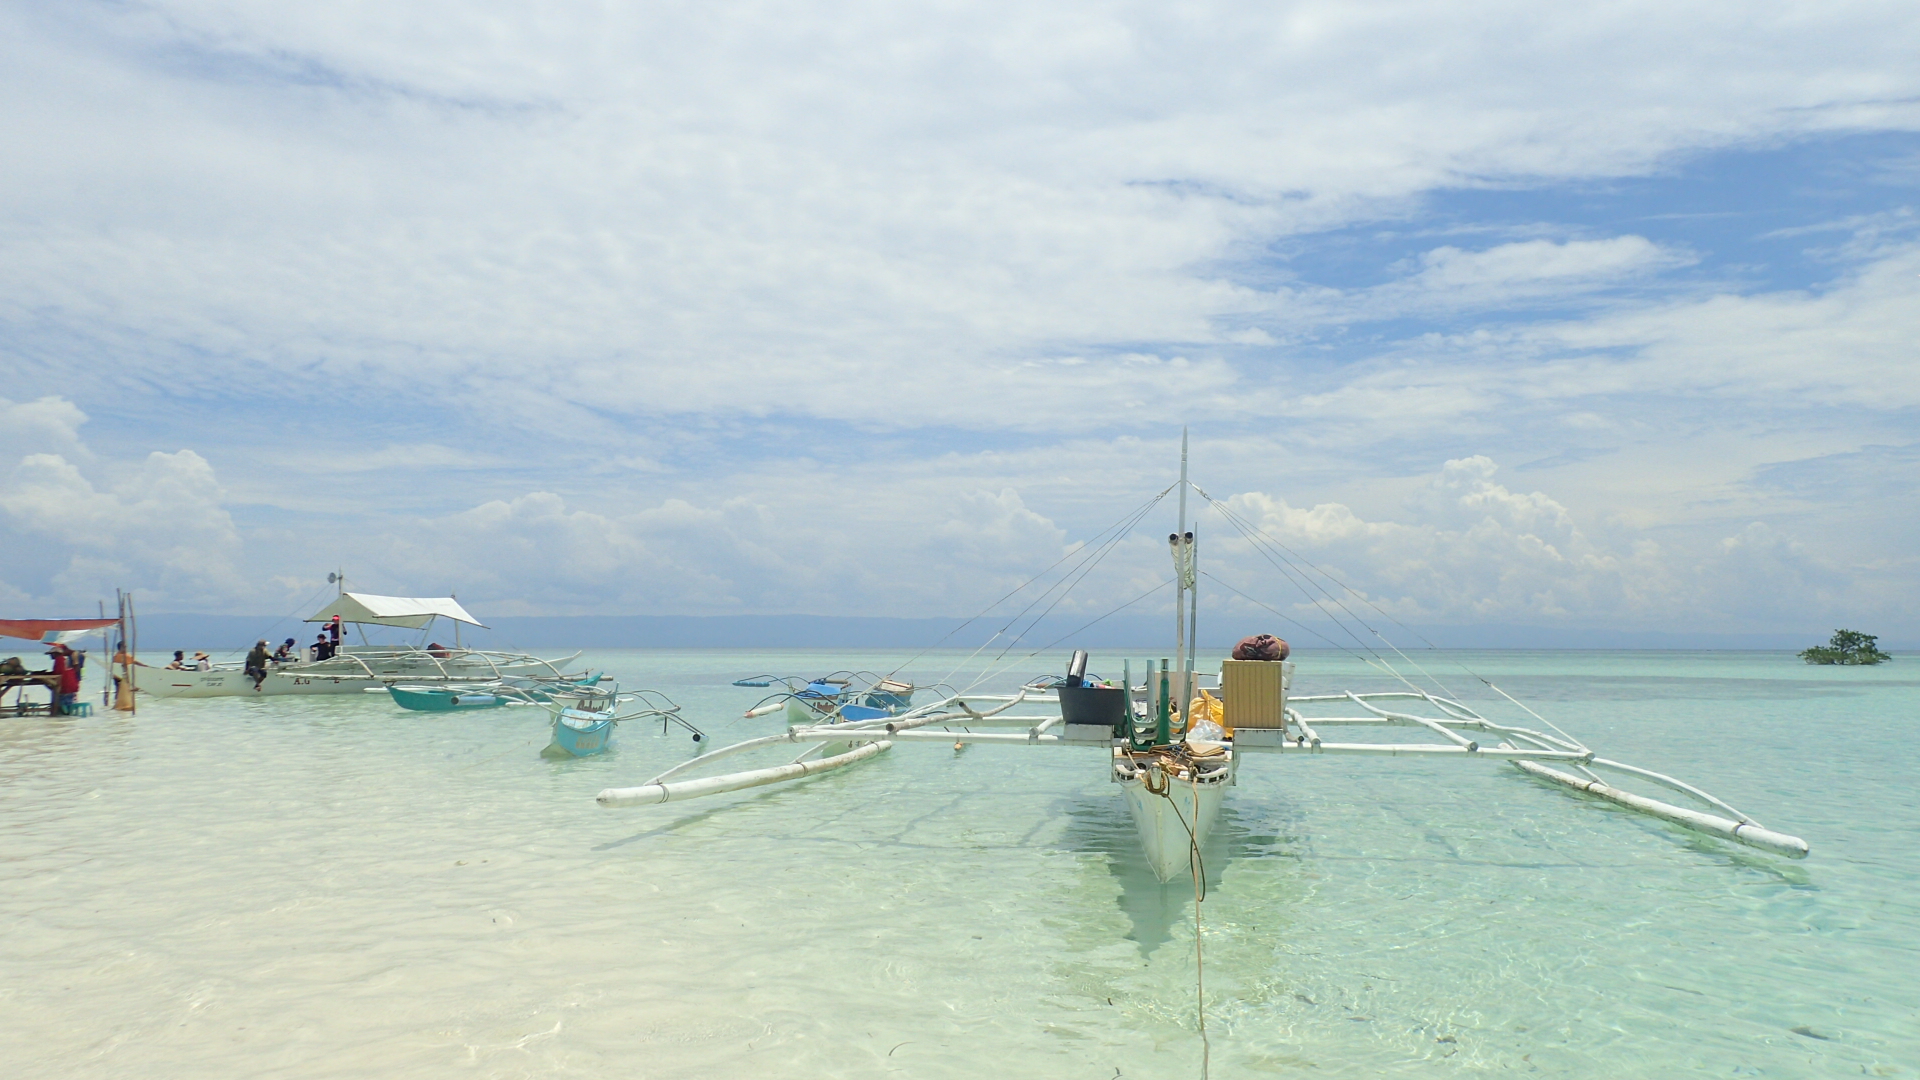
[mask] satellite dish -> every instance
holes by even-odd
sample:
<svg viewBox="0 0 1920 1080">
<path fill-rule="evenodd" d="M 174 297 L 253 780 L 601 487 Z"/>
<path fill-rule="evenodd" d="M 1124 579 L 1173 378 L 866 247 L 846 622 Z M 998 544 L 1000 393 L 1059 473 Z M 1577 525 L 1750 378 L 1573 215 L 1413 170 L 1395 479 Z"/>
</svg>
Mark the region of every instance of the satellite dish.
<svg viewBox="0 0 1920 1080">
<path fill-rule="evenodd" d="M 330 572 L 327 578 L 327 582 L 331 584 L 335 583 L 340 579 L 336 573 Z"/>
</svg>

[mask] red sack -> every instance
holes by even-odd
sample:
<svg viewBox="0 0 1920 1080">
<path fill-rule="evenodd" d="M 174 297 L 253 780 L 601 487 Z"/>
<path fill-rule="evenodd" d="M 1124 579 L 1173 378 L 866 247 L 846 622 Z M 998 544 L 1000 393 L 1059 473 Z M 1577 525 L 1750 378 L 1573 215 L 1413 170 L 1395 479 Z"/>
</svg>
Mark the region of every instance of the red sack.
<svg viewBox="0 0 1920 1080">
<path fill-rule="evenodd" d="M 1238 660 L 1283 661 L 1290 655 L 1290 648 L 1287 642 L 1269 634 L 1260 634 L 1242 639 L 1233 650 L 1232 658 Z"/>
</svg>

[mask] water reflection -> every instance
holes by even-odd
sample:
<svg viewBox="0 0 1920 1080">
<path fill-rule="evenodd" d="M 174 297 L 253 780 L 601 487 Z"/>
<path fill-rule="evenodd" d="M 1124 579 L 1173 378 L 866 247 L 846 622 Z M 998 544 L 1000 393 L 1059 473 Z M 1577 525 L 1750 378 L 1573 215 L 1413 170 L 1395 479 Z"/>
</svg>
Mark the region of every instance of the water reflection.
<svg viewBox="0 0 1920 1080">
<path fill-rule="evenodd" d="M 1195 890 L 1191 876 L 1162 884 L 1148 866 L 1134 822 L 1122 797 L 1095 797 L 1067 805 L 1068 825 L 1061 842 L 1071 850 L 1103 856 L 1108 872 L 1119 887 L 1116 903 L 1131 925 L 1126 938 L 1135 942 L 1144 958 L 1172 938 L 1173 926 L 1190 924 Z M 1200 854 L 1205 894 L 1218 890 L 1231 867 L 1280 857 L 1295 863 L 1300 856 L 1300 841 L 1290 830 L 1274 831 L 1276 808 L 1270 804 L 1255 807 L 1236 807 L 1230 794 Z"/>
</svg>

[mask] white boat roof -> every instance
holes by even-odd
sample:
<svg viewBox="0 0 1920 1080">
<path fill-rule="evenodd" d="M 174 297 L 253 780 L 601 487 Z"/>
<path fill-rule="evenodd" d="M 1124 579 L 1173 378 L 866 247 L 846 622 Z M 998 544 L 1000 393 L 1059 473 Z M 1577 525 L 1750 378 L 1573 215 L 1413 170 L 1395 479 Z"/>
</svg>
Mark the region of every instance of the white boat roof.
<svg viewBox="0 0 1920 1080">
<path fill-rule="evenodd" d="M 420 629 L 437 617 L 485 628 L 453 598 L 407 598 L 348 592 L 307 619 L 309 623 L 329 621 L 336 614 L 346 623 L 372 624 Z"/>
</svg>

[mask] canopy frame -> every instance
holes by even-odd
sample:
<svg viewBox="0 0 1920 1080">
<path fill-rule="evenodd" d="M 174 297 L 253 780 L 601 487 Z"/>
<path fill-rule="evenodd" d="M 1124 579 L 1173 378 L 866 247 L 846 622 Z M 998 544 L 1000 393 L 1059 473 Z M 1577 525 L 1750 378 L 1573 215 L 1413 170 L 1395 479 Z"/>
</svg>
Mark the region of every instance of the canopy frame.
<svg viewBox="0 0 1920 1080">
<path fill-rule="evenodd" d="M 445 618 L 451 621 L 486 628 L 453 598 L 409 598 L 350 592 L 344 592 L 334 601 L 304 621 L 310 623 L 326 623 L 337 615 L 343 623 L 422 629 L 437 618 Z"/>
</svg>

